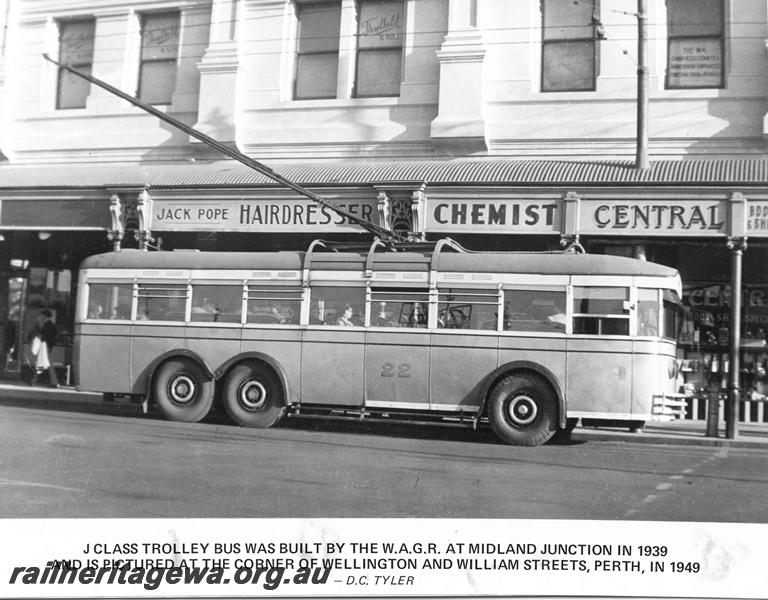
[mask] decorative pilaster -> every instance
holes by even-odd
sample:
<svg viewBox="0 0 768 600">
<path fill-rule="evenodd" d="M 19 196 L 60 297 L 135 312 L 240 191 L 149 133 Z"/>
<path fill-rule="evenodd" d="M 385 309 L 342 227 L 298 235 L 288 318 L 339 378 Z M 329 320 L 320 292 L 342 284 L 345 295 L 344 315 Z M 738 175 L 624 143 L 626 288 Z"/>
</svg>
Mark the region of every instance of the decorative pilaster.
<svg viewBox="0 0 768 600">
<path fill-rule="evenodd" d="M 438 115 L 431 123 L 432 142 L 449 154 L 461 154 L 487 150 L 485 121 L 483 117 L 483 66 L 485 49 L 482 37 L 476 26 L 477 3 L 472 0 L 449 0 L 449 30 L 437 55 L 440 66 L 440 82 Z"/>
</svg>

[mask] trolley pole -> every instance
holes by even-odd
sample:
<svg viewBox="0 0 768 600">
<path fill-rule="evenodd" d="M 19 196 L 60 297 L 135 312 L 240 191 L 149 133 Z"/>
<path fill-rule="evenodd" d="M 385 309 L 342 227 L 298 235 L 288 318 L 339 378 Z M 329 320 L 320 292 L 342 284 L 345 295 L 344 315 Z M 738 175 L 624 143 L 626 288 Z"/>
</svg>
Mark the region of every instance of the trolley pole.
<svg viewBox="0 0 768 600">
<path fill-rule="evenodd" d="M 648 152 L 648 82 L 649 72 L 647 62 L 647 0 L 638 0 L 637 18 L 638 22 L 638 50 L 637 89 L 637 136 L 636 160 L 635 167 L 639 170 L 646 170 L 650 168 Z"/>
</svg>

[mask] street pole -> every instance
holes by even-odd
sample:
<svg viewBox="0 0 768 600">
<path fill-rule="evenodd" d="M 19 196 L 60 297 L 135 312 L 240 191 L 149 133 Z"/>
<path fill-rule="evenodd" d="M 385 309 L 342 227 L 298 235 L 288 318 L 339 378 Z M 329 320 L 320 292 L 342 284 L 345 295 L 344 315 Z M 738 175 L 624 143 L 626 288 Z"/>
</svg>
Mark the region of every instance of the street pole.
<svg viewBox="0 0 768 600">
<path fill-rule="evenodd" d="M 637 112 L 636 157 L 635 167 L 639 170 L 648 170 L 650 167 L 648 153 L 648 99 L 647 30 L 647 11 L 646 0 L 638 0 L 637 18 L 638 22 L 638 58 L 637 81 Z"/>
<path fill-rule="evenodd" d="M 741 334 L 740 330 L 742 293 L 742 259 L 746 244 L 746 238 L 730 238 L 728 245 L 732 252 L 731 269 L 731 293 L 729 323 L 729 358 L 728 381 L 728 399 L 725 416 L 726 424 L 726 439 L 735 439 L 738 435 L 738 418 L 740 398 L 740 344 Z"/>
</svg>

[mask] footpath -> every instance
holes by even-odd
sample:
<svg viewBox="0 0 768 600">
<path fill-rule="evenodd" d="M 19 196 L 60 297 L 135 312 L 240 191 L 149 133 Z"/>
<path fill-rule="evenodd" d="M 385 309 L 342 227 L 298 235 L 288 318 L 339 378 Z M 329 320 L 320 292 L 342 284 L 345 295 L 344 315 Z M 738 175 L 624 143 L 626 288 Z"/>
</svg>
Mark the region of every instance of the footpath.
<svg viewBox="0 0 768 600">
<path fill-rule="evenodd" d="M 768 449 L 768 423 L 738 423 L 738 436 L 734 439 L 725 439 L 725 423 L 720 423 L 718 437 L 706 437 L 706 422 L 702 420 L 675 420 L 666 422 L 648 422 L 642 431 L 634 433 L 625 428 L 613 427 L 577 427 L 573 432 L 571 438 L 573 442 L 584 441 L 619 442 L 653 444 L 693 445 L 717 447 Z M 51 388 L 47 387 L 34 387 L 18 383 L 2 382 L 0 386 L 0 401 L 19 405 L 28 404 L 42 407 L 61 408 L 68 407 L 83 410 L 141 413 L 141 406 L 120 401 L 113 403 L 104 402 L 101 394 L 82 392 L 70 387 Z"/>
</svg>

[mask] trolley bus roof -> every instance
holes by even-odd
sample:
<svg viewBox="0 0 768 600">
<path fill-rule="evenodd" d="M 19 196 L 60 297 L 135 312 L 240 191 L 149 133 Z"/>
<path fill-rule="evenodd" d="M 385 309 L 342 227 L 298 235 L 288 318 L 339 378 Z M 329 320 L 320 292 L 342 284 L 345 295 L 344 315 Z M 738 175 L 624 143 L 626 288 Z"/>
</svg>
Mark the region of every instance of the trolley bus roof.
<svg viewBox="0 0 768 600">
<path fill-rule="evenodd" d="M 439 255 L 436 265 L 439 271 L 491 273 L 500 272 L 530 274 L 593 275 L 618 275 L 664 277 L 674 277 L 678 274 L 675 269 L 654 263 L 630 258 L 616 256 L 572 253 L 539 253 L 517 252 L 505 253 L 483 252 L 446 252 Z M 229 270 L 262 269 L 299 270 L 305 267 L 306 252 L 269 252 L 257 253 L 176 251 L 164 252 L 145 252 L 134 249 L 89 256 L 80 267 L 84 269 L 207 269 Z M 432 253 L 400 252 L 381 252 L 374 255 L 373 269 L 379 271 L 403 270 L 408 271 L 429 271 Z M 347 271 L 362 271 L 366 269 L 366 254 L 353 252 L 322 252 L 311 255 L 311 268 Z"/>
</svg>

